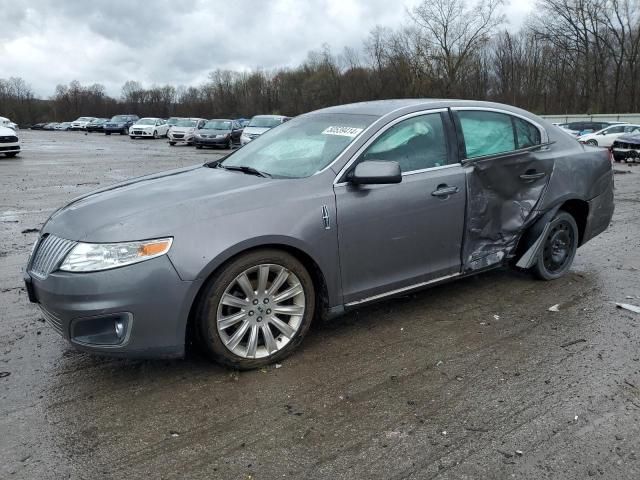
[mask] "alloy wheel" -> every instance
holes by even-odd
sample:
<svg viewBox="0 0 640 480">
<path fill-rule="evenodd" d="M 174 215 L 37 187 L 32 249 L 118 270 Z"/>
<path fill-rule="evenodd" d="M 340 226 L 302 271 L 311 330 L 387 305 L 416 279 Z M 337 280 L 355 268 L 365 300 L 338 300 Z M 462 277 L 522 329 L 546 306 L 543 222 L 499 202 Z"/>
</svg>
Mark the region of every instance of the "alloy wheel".
<svg viewBox="0 0 640 480">
<path fill-rule="evenodd" d="M 282 266 L 274 264 L 260 264 L 241 272 L 225 289 L 217 308 L 216 325 L 220 338 L 225 347 L 236 356 L 247 359 L 253 359 L 269 357 L 284 348 L 298 333 L 305 313 L 306 301 L 304 290 L 299 278 L 291 271 Z"/>
</svg>

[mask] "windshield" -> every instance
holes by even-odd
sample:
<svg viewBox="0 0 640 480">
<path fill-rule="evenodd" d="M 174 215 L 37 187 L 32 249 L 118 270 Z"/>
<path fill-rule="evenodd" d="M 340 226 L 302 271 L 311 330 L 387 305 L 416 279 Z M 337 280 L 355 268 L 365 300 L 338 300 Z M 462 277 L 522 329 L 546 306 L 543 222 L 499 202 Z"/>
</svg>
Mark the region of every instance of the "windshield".
<svg viewBox="0 0 640 480">
<path fill-rule="evenodd" d="M 179 120 L 175 125 L 175 126 L 180 127 L 190 127 L 192 128 L 196 126 L 197 122 L 193 120 Z"/>
<path fill-rule="evenodd" d="M 222 121 L 219 120 L 215 121 L 209 121 L 205 124 L 204 128 L 206 129 L 217 130 L 231 130 L 231 122 L 229 121 Z"/>
<path fill-rule="evenodd" d="M 312 114 L 297 118 L 285 123 L 252 141 L 230 155 L 220 164 L 224 167 L 233 166 L 250 167 L 274 177 L 295 178 L 308 177 L 328 166 L 365 128 L 375 121 L 378 117 L 366 115 L 336 114 Z"/>
<path fill-rule="evenodd" d="M 120 115 L 119 115 L 111 118 L 111 122 L 126 122 L 128 121 L 128 117 Z"/>
<path fill-rule="evenodd" d="M 167 124 L 171 125 L 175 125 L 179 120 L 179 118 L 175 117 L 171 117 L 167 120 Z"/>
<path fill-rule="evenodd" d="M 282 122 L 280 118 L 268 117 L 253 117 L 250 122 L 248 126 L 250 127 L 271 128 L 281 124 Z"/>
<path fill-rule="evenodd" d="M 81 117 L 76 120 L 78 122 L 88 122 L 94 119 L 91 117 Z"/>
<path fill-rule="evenodd" d="M 152 118 L 144 118 L 135 123 L 138 125 L 155 125 L 156 121 L 156 119 Z"/>
</svg>

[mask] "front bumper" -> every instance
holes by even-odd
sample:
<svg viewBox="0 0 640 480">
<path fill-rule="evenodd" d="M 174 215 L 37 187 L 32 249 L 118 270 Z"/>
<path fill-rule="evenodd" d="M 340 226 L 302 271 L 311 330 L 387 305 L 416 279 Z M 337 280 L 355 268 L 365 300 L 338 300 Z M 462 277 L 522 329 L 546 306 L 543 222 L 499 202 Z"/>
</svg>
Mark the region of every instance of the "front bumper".
<svg viewBox="0 0 640 480">
<path fill-rule="evenodd" d="M 115 269 L 88 273 L 74 273 L 55 271 L 42 280 L 25 273 L 25 282 L 30 300 L 39 304 L 48 323 L 75 347 L 81 350 L 107 355 L 138 358 L 156 358 L 179 357 L 184 354 L 185 330 L 188 313 L 187 305 L 192 282 L 181 281 L 167 255 L 147 261 Z M 87 336 L 87 331 L 99 331 L 105 323 L 118 318 L 125 319 L 125 331 L 119 343 L 105 344 L 97 340 L 100 335 Z"/>
<path fill-rule="evenodd" d="M 194 133 L 186 134 L 177 133 L 179 134 L 168 133 L 168 138 L 170 142 L 191 144 L 193 143 L 195 138 L 195 134 Z"/>
<path fill-rule="evenodd" d="M 208 138 L 197 137 L 197 136 L 193 138 L 195 145 L 204 146 L 226 146 L 229 141 L 229 137 L 225 136 L 221 138 L 212 138 L 206 137 Z"/>
<path fill-rule="evenodd" d="M 615 160 L 625 160 L 630 159 L 632 160 L 640 157 L 640 145 L 638 145 L 636 149 L 632 148 L 627 148 L 613 147 L 611 150 Z"/>
<path fill-rule="evenodd" d="M 126 131 L 127 130 L 127 126 L 125 125 L 121 125 L 123 126 L 107 126 L 103 127 L 103 131 L 106 133 L 122 133 Z"/>
<path fill-rule="evenodd" d="M 132 129 L 129 129 L 129 136 L 132 137 L 153 137 L 153 130 Z"/>
<path fill-rule="evenodd" d="M 20 152 L 21 148 L 19 144 L 20 143 L 11 143 L 9 144 L 4 143 L 0 144 L 0 154 L 9 153 Z"/>
</svg>

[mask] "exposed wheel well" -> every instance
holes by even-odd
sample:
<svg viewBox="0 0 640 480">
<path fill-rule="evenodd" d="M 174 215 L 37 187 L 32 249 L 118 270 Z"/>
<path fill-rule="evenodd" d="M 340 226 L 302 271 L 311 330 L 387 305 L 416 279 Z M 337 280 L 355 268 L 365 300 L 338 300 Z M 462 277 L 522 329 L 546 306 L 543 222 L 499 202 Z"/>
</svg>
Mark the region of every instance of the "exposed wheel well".
<svg viewBox="0 0 640 480">
<path fill-rule="evenodd" d="M 579 234 L 579 241 L 578 245 L 582 245 L 588 217 L 589 209 L 589 205 L 586 201 L 574 199 L 567 201 L 561 205 L 560 209 L 565 211 L 572 215 L 577 223 Z"/>
<path fill-rule="evenodd" d="M 207 278 L 203 283 L 195 297 L 190 309 L 185 335 L 185 349 L 187 349 L 194 339 L 195 331 L 194 327 L 195 323 L 195 313 L 201 299 L 201 295 L 207 282 L 222 268 L 237 258 L 250 252 L 265 249 L 275 249 L 284 251 L 293 256 L 305 266 L 312 278 L 317 295 L 316 302 L 316 316 L 320 315 L 324 315 L 327 310 L 328 300 L 328 292 L 326 282 L 321 270 L 314 260 L 302 250 L 287 245 L 277 244 L 265 244 L 242 251 L 229 258 L 215 269 Z"/>
</svg>

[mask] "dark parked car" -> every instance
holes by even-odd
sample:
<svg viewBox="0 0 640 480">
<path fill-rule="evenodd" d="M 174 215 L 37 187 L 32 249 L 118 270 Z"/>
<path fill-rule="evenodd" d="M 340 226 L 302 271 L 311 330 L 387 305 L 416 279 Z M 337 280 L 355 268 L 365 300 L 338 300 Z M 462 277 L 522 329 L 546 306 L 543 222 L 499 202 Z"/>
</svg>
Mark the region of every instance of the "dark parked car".
<svg viewBox="0 0 640 480">
<path fill-rule="evenodd" d="M 635 162 L 640 162 L 640 134 L 634 133 L 618 137 L 613 143 L 611 150 L 614 157 L 615 161 L 625 161 L 630 163 Z"/>
<path fill-rule="evenodd" d="M 195 135 L 194 142 L 196 148 L 211 147 L 223 147 L 228 149 L 232 148 L 233 144 L 240 145 L 240 137 L 242 133 L 242 128 L 235 120 L 225 119 L 214 119 L 206 122 L 204 126 Z"/>
<path fill-rule="evenodd" d="M 78 349 L 128 357 L 182 356 L 187 338 L 195 338 L 211 358 L 237 368 L 252 368 L 283 359 L 300 344 L 314 317 L 339 314 L 365 304 L 509 264 L 530 271 L 548 281 L 562 277 L 571 267 L 576 249 L 607 228 L 613 212 L 613 172 L 608 150 L 583 146 L 546 121 L 526 111 L 494 102 L 406 99 L 337 106 L 299 116 L 269 131 L 221 160 L 133 179 L 80 197 L 54 213 L 45 224 L 27 266 L 25 280 L 30 300 L 39 303 L 46 320 Z"/>
<path fill-rule="evenodd" d="M 109 120 L 110 119 L 102 118 L 97 118 L 88 124 L 87 123 L 86 130 L 88 132 L 103 132 L 104 130 L 104 126 Z"/>
<path fill-rule="evenodd" d="M 43 130 L 46 124 L 48 123 L 36 123 L 29 128 L 32 130 Z"/>
<path fill-rule="evenodd" d="M 106 135 L 110 135 L 113 133 L 118 133 L 124 135 L 129 133 L 129 127 L 135 123 L 140 118 L 136 115 L 116 115 L 108 121 L 104 123 L 103 130 Z"/>
</svg>

